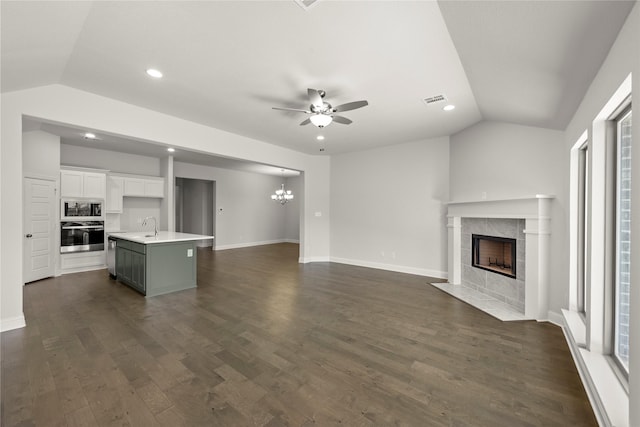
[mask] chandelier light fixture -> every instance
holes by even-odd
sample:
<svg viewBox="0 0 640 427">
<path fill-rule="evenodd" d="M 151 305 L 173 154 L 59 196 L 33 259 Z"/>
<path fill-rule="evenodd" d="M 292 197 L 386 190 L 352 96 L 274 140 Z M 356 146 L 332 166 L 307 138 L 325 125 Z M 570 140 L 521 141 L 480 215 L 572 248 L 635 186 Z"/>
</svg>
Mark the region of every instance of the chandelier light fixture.
<svg viewBox="0 0 640 427">
<path fill-rule="evenodd" d="M 291 191 L 292 190 L 285 190 L 285 188 L 284 184 L 281 184 L 281 188 L 276 190 L 275 193 L 271 195 L 271 199 L 278 202 L 283 205 L 294 198 L 294 196 Z"/>
</svg>

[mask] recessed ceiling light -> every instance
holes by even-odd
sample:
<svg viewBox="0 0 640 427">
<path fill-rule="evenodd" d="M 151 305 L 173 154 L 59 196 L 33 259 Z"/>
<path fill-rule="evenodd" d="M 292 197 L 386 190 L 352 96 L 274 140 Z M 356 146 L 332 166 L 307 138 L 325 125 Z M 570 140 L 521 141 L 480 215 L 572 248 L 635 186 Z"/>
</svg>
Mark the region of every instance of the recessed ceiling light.
<svg viewBox="0 0 640 427">
<path fill-rule="evenodd" d="M 171 148 L 167 148 L 167 151 L 170 152 L 175 152 L 175 149 L 170 147 Z"/>
<path fill-rule="evenodd" d="M 91 133 L 88 132 L 84 134 L 84 138 L 87 139 L 96 139 L 96 135 L 92 133 Z"/>
<path fill-rule="evenodd" d="M 321 141 L 325 139 L 325 137 L 323 135 L 319 135 L 315 138 L 320 141 Z"/>
<path fill-rule="evenodd" d="M 444 112 L 445 111 L 450 111 L 456 108 L 455 105 L 451 104 L 449 104 L 443 107 Z"/>
<path fill-rule="evenodd" d="M 158 79 L 163 77 L 163 74 L 159 70 L 150 68 L 146 70 L 146 73 L 150 76 Z"/>
</svg>

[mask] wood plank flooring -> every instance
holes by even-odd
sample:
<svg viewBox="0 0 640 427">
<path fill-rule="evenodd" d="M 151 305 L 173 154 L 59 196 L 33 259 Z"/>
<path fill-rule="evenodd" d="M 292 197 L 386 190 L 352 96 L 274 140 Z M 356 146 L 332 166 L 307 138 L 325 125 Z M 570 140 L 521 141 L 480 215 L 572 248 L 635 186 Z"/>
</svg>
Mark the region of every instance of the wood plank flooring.
<svg viewBox="0 0 640 427">
<path fill-rule="evenodd" d="M 27 328 L 2 333 L 1 421 L 3 426 L 381 426 L 589 426 L 597 425 L 560 328 L 547 323 L 525 322 L 503 323 L 426 284 L 429 278 L 330 263 L 297 264 L 298 246 L 290 243 L 215 252 L 201 249 L 198 253 L 198 288 L 147 299 L 109 278 L 105 270 L 61 276 L 27 285 L 24 290 Z"/>
</svg>

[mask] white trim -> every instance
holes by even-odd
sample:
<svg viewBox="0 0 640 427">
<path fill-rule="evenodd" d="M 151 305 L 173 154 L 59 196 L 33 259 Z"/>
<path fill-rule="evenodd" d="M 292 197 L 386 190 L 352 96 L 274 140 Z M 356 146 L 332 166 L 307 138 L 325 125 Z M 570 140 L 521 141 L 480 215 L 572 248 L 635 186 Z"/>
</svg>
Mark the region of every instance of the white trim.
<svg viewBox="0 0 640 427">
<path fill-rule="evenodd" d="M 548 311 L 547 320 L 549 322 L 557 326 L 562 327 L 563 327 L 564 323 L 564 320 L 562 314 L 552 311 Z"/>
<path fill-rule="evenodd" d="M 216 251 L 241 248 L 249 247 L 266 245 L 282 243 L 299 243 L 299 241 L 295 241 L 290 239 L 276 239 L 278 240 L 273 240 L 253 242 L 240 243 L 224 245 L 219 245 L 215 246 L 214 250 Z"/>
<path fill-rule="evenodd" d="M 308 263 L 321 262 L 330 262 L 330 258 L 327 256 L 322 256 L 320 257 L 300 257 L 299 259 L 299 263 L 303 263 L 304 264 Z"/>
<path fill-rule="evenodd" d="M 49 181 L 53 182 L 57 184 L 58 176 L 54 176 L 36 173 L 28 172 L 26 172 L 23 177 L 24 178 L 31 178 Z M 57 191 L 57 186 L 56 188 L 56 193 Z"/>
<path fill-rule="evenodd" d="M 24 315 L 6 319 L 0 320 L 0 332 L 4 332 L 16 329 L 25 327 L 26 323 Z"/>
<path fill-rule="evenodd" d="M 569 225 L 569 308 L 576 311 L 578 306 L 578 278 L 577 274 L 578 258 L 578 237 L 581 232 L 578 219 L 579 211 L 579 202 L 578 198 L 579 184 L 579 177 L 578 177 L 580 153 L 584 146 L 589 143 L 587 130 L 585 130 L 578 139 L 570 151 L 570 172 Z M 589 279 L 585 277 L 585 282 Z M 585 294 L 587 290 L 585 285 Z"/>
<path fill-rule="evenodd" d="M 440 271 L 413 267 L 379 263 L 367 261 L 348 259 L 336 257 L 330 257 L 330 261 L 336 263 L 352 265 L 364 267 L 384 270 L 417 275 L 442 279 L 448 279 L 448 273 L 444 271 Z"/>
<path fill-rule="evenodd" d="M 584 325 L 577 312 L 563 309 L 563 331 L 580 377 L 599 425 L 606 427 L 629 427 L 629 398 L 627 393 L 610 366 L 607 356 L 587 349 L 581 341 L 580 334 L 583 334 Z"/>
<path fill-rule="evenodd" d="M 460 230 L 456 226 L 456 221 L 462 218 L 500 218 L 525 219 L 525 254 L 526 258 L 525 277 L 525 317 L 543 321 L 548 318 L 549 270 L 549 264 L 551 205 L 554 196 L 538 194 L 534 196 L 499 200 L 490 200 L 449 203 L 447 215 L 448 219 L 448 272 L 452 283 L 457 284 L 461 282 L 461 260 L 460 256 L 461 236 Z"/>
<path fill-rule="evenodd" d="M 83 272 L 93 271 L 100 270 L 106 270 L 107 266 L 103 264 L 102 265 L 92 266 L 88 266 L 68 268 L 60 270 L 56 276 L 57 277 L 62 275 L 78 273 Z"/>
</svg>

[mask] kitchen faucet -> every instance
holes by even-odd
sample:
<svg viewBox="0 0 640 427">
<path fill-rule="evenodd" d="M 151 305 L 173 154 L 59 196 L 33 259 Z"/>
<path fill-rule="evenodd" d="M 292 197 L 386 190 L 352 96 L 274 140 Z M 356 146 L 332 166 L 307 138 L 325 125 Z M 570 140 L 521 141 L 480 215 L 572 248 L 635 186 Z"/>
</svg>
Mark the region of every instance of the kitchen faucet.
<svg viewBox="0 0 640 427">
<path fill-rule="evenodd" d="M 153 219 L 154 225 L 154 229 L 155 237 L 157 237 L 158 233 L 157 226 L 157 222 L 156 218 L 152 216 L 149 216 L 143 219 L 142 225 L 143 227 L 147 225 L 147 221 L 150 219 Z"/>
</svg>

